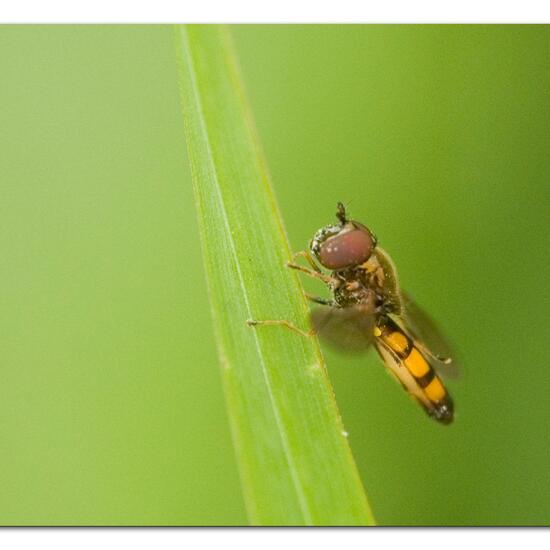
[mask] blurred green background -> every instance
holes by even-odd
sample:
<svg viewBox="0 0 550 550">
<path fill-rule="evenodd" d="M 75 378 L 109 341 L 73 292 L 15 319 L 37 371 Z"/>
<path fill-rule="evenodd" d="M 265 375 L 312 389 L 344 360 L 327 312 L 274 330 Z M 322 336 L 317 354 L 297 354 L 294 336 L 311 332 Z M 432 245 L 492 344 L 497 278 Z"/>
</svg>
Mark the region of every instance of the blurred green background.
<svg viewBox="0 0 550 550">
<path fill-rule="evenodd" d="M 337 199 L 348 203 L 352 215 L 370 226 L 397 263 L 402 283 L 450 333 L 465 366 L 463 379 L 449 385 L 456 402 L 457 422 L 448 428 L 429 420 L 387 375 L 375 355 L 348 357 L 326 351 L 328 366 L 354 454 L 379 524 L 550 524 L 550 405 L 549 330 L 550 100 L 550 28 L 545 26 L 239 26 L 232 29 L 256 120 L 293 249 L 304 248 L 315 229 L 332 221 Z M 197 232 L 176 79 L 172 31 L 168 26 L 0 26 L 0 345 L 0 524 L 200 524 L 246 524 L 246 518 L 223 400 Z"/>
</svg>

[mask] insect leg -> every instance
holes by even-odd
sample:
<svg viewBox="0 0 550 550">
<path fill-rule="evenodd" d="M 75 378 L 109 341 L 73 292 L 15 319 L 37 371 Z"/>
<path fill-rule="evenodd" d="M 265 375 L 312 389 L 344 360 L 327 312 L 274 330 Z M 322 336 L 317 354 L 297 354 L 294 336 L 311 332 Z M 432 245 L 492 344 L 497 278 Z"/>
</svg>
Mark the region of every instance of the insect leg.
<svg viewBox="0 0 550 550">
<path fill-rule="evenodd" d="M 252 327 L 264 325 L 267 326 L 282 326 L 287 328 L 303 336 L 308 338 L 315 335 L 316 331 L 313 329 L 308 330 L 310 331 L 305 331 L 297 327 L 291 323 L 287 320 L 247 320 L 246 323 Z"/>
<path fill-rule="evenodd" d="M 312 295 L 308 293 L 305 293 L 306 298 L 311 301 L 318 304 L 333 307 L 337 307 L 337 305 L 335 301 Z"/>
<path fill-rule="evenodd" d="M 305 250 L 302 250 L 297 252 L 293 254 L 292 260 L 294 261 L 299 257 L 303 257 L 316 272 L 321 273 L 321 270 L 312 257 L 310 252 Z"/>
<path fill-rule="evenodd" d="M 332 277 L 323 274 L 323 273 L 300 266 L 296 264 L 290 263 L 286 263 L 287 267 L 291 268 L 306 274 L 311 277 L 316 278 L 322 280 L 325 284 L 332 285 L 338 285 L 338 280 Z"/>
</svg>

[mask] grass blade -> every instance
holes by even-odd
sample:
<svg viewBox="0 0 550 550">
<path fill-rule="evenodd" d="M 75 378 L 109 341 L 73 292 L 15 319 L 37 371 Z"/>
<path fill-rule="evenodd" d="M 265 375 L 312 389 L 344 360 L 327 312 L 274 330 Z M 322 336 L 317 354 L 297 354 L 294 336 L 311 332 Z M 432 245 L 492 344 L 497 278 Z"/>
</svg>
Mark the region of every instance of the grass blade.
<svg viewBox="0 0 550 550">
<path fill-rule="evenodd" d="M 274 198 L 243 88 L 228 29 L 224 27 L 193 25 L 175 27 L 179 74 L 186 134 L 191 162 L 205 264 L 218 346 L 221 359 L 223 380 L 248 513 L 252 523 L 266 525 L 372 525 L 373 519 L 344 431 L 317 341 L 278 327 L 249 328 L 246 319 L 285 319 L 306 330 L 308 325 L 308 308 L 297 276 L 285 268 L 290 251 Z"/>
</svg>

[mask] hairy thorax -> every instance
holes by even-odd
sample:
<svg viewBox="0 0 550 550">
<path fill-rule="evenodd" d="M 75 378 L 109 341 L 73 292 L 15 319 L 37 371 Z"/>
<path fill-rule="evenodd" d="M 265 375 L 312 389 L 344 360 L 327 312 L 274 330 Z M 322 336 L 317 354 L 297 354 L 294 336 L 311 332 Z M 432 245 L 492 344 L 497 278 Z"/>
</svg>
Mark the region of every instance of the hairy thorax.
<svg viewBox="0 0 550 550">
<path fill-rule="evenodd" d="M 376 312 L 380 314 L 396 312 L 399 308 L 392 291 L 392 287 L 387 284 L 389 280 L 387 271 L 376 255 L 372 255 L 370 259 L 359 266 L 333 272 L 332 275 L 336 282 L 333 289 L 335 300 L 340 307 L 348 307 L 356 305 L 363 305 L 373 307 Z"/>
</svg>

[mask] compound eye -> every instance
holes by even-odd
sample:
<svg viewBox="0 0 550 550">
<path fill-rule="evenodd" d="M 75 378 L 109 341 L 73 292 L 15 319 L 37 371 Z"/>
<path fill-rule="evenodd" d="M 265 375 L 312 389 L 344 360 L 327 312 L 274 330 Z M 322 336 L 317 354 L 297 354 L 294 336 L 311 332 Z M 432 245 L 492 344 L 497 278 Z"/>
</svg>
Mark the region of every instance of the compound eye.
<svg viewBox="0 0 550 550">
<path fill-rule="evenodd" d="M 335 236 L 329 238 L 321 244 L 318 256 L 319 260 L 323 266 L 330 269 L 337 270 L 359 265 L 365 262 L 371 255 L 375 245 L 372 235 L 364 228 L 356 227 L 350 231 L 342 232 Z"/>
</svg>

